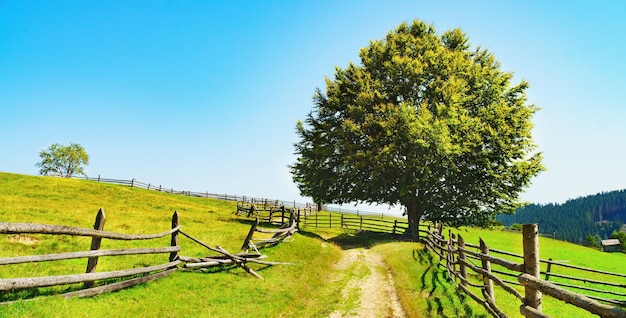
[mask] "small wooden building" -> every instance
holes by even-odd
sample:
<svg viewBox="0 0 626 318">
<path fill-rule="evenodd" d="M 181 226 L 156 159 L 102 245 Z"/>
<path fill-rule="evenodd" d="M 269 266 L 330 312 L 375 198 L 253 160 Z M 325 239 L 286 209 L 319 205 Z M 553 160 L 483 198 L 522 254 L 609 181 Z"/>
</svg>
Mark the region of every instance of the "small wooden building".
<svg viewBox="0 0 626 318">
<path fill-rule="evenodd" d="M 608 252 L 618 252 L 620 247 L 620 243 L 619 239 L 606 239 L 608 240 L 603 240 L 601 241 L 602 249 L 603 251 Z"/>
</svg>

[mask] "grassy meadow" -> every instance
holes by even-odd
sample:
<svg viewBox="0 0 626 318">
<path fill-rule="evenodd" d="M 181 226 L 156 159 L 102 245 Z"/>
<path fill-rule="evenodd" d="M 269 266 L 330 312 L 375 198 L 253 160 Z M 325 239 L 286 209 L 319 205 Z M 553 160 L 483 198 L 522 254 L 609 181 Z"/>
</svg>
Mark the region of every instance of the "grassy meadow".
<svg viewBox="0 0 626 318">
<path fill-rule="evenodd" d="M 160 280 L 91 298 L 67 299 L 57 296 L 41 297 L 81 288 L 73 285 L 0 294 L 0 301 L 12 301 L 0 306 L 0 317 L 109 317 L 113 316 L 136 317 L 326 317 L 336 311 L 347 313 L 358 304 L 357 292 L 344 299 L 341 294 L 351 277 L 367 275 L 360 266 L 349 267 L 350 275 L 338 273 L 335 267 L 346 249 L 370 249 L 382 255 L 392 275 L 401 303 L 409 317 L 488 317 L 486 311 L 468 297 L 458 296 L 443 267 L 437 265 L 437 256 L 426 251 L 421 243 L 395 241 L 388 235 L 350 230 L 309 227 L 302 228 L 290 241 L 263 250 L 269 261 L 292 262 L 296 266 L 280 265 L 267 267 L 257 264 L 248 264 L 266 280 L 258 280 L 237 267 L 229 267 L 220 272 L 180 271 Z M 170 230 L 172 213 L 178 210 L 181 229 L 211 246 L 221 246 L 232 252 L 238 252 L 252 221 L 235 215 L 236 203 L 178 195 L 90 181 L 0 173 L 0 221 L 67 225 L 92 228 L 98 209 L 103 208 L 107 219 L 103 230 L 131 234 L 152 234 Z M 90 238 L 28 234 L 0 236 L 0 257 L 80 251 L 89 249 Z M 604 253 L 577 245 L 541 238 L 540 245 L 542 259 L 567 260 L 569 264 L 616 272 L 624 272 L 625 255 Z M 85 258 L 58 262 L 0 266 L 0 278 L 25 277 L 84 273 L 87 262 Z M 477 244 L 481 236 L 491 248 L 522 253 L 521 233 L 461 228 L 452 230 L 464 236 L 466 242 Z M 167 263 L 168 254 L 155 255 L 100 257 L 98 265 L 99 272 Z M 590 313 L 544 296 L 544 312 L 555 317 L 591 317 Z M 157 247 L 169 245 L 169 236 L 161 239 L 144 241 L 119 241 L 104 239 L 101 249 L 113 249 L 131 247 Z M 519 316 L 519 301 L 496 287 L 497 304 L 510 316 Z M 181 255 L 198 257 L 215 254 L 186 238 L 180 236 Z M 554 272 L 568 274 L 569 269 L 553 267 Z"/>
<path fill-rule="evenodd" d="M 0 306 L 0 317 L 66 317 L 70 316 L 103 317 L 119 316 L 130 317 L 211 317 L 244 316 L 269 317 L 294 316 L 306 313 L 311 316 L 324 316 L 331 312 L 340 300 L 330 297 L 340 286 L 327 284 L 330 270 L 342 254 L 339 247 L 324 242 L 313 236 L 297 235 L 292 241 L 264 250 L 270 261 L 293 262 L 295 266 L 284 265 L 269 267 L 251 265 L 266 281 L 258 280 L 236 267 L 221 272 L 209 273 L 180 271 L 160 280 L 121 291 L 84 299 L 64 299 L 60 297 L 48 297 L 16 302 Z M 0 220 L 4 222 L 24 222 L 65 225 L 92 228 L 98 208 L 103 208 L 107 218 L 104 230 L 130 234 L 165 232 L 171 227 L 171 216 L 175 210 L 179 212 L 179 223 L 184 231 L 212 246 L 219 245 L 234 253 L 239 250 L 252 222 L 235 216 L 236 203 L 175 195 L 158 192 L 79 180 L 28 176 L 0 173 Z M 90 238 L 29 234 L 0 236 L 0 257 L 89 250 Z M 84 273 L 86 266 L 86 258 L 68 261 L 0 266 L 0 277 L 5 278 Z M 98 265 L 98 272 L 166 263 L 168 254 L 155 255 L 100 257 Z M 102 249 L 149 246 L 154 247 L 169 245 L 169 237 L 156 240 L 126 242 L 103 239 Z M 40 288 L 37 292 L 0 294 L 0 300 L 4 301 L 49 294 L 79 288 L 75 286 L 65 286 L 61 288 Z M 188 256 L 216 255 L 186 238 L 179 236 L 180 254 Z"/>
</svg>

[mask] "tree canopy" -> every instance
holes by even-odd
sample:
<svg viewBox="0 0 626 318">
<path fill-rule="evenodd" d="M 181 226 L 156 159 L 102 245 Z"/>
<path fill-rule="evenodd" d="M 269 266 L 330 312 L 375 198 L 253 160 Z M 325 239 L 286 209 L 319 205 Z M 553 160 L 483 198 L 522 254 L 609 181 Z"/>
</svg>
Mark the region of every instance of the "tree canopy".
<svg viewBox="0 0 626 318">
<path fill-rule="evenodd" d="M 45 150 L 41 150 L 39 154 L 41 161 L 36 164 L 41 175 L 50 175 L 68 178 L 74 175 L 84 175 L 84 169 L 83 165 L 88 165 L 89 161 L 89 157 L 82 145 L 71 143 L 67 146 L 56 143 L 54 143 Z"/>
<path fill-rule="evenodd" d="M 296 162 L 289 168 L 302 195 L 312 197 L 315 202 L 344 204 L 349 202 L 399 204 L 406 208 L 411 231 L 417 231 L 420 220 L 441 221 L 450 225 L 487 225 L 498 213 L 514 211 L 519 205 L 519 194 L 542 169 L 541 154 L 533 152 L 536 147 L 532 139 L 532 115 L 539 109 L 526 101 L 527 82 L 511 85 L 512 73 L 501 71 L 499 62 L 485 48 L 472 48 L 466 35 L 458 28 L 438 35 L 432 25 L 416 20 L 410 24 L 402 23 L 381 40 L 370 41 L 369 46 L 360 50 L 360 65 L 351 63 L 345 68 L 336 67 L 334 79 L 327 78 L 325 93 L 318 88 L 313 96 L 314 106 L 304 122 L 297 122 L 297 133 L 300 139 L 295 145 Z"/>
</svg>

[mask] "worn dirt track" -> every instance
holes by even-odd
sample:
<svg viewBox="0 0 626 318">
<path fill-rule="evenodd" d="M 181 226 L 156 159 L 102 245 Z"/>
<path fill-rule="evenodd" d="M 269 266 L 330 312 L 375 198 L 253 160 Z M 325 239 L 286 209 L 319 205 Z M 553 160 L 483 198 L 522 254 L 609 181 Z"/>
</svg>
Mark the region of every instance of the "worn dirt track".
<svg viewBox="0 0 626 318">
<path fill-rule="evenodd" d="M 366 317 L 370 318 L 389 317 L 407 317 L 403 309 L 394 286 L 393 277 L 390 272 L 381 255 L 376 252 L 369 249 L 359 248 L 344 250 L 344 257 L 335 265 L 338 271 L 343 272 L 363 266 L 367 268 L 368 274 L 362 277 L 352 277 L 347 283 L 342 293 L 342 297 L 347 301 L 351 291 L 358 290 L 358 300 L 356 303 L 356 308 L 352 308 L 346 312 L 336 311 L 329 316 L 330 318 L 349 317 Z M 346 276 L 347 272 L 339 275 Z"/>
</svg>

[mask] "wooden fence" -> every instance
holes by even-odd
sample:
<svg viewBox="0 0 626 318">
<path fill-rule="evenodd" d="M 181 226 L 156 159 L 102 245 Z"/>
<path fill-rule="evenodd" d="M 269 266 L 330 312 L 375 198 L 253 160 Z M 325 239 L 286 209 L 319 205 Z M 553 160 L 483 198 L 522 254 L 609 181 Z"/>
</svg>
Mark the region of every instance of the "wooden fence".
<svg viewBox="0 0 626 318">
<path fill-rule="evenodd" d="M 261 198 L 242 195 L 219 194 L 207 192 L 198 192 L 182 190 L 178 190 L 154 184 L 142 182 L 135 179 L 127 180 L 103 178 L 97 177 L 77 176 L 73 178 L 106 183 L 108 183 L 157 191 L 173 194 L 183 195 L 204 198 L 208 198 L 220 200 L 231 201 L 244 202 L 252 204 L 271 204 L 279 206 L 283 206 L 296 208 L 311 209 L 317 210 L 317 205 L 310 203 L 301 203 L 294 201 L 272 200 L 265 198 Z"/>
<path fill-rule="evenodd" d="M 280 205 L 278 201 L 272 202 L 265 201 L 261 202 L 245 202 L 241 201 L 237 203 L 237 209 L 235 213 L 239 215 L 244 215 L 248 217 L 254 217 L 264 222 L 285 225 L 293 215 L 298 221 L 298 216 L 310 216 L 317 212 L 317 209 L 313 207 L 297 208 L 291 208 Z"/>
<path fill-rule="evenodd" d="M 247 253 L 249 249 L 254 249 L 258 255 L 259 253 L 258 249 L 269 246 L 272 246 L 277 244 L 292 236 L 298 229 L 298 224 L 294 213 L 290 213 L 289 223 L 283 224 L 280 229 L 264 229 L 259 227 L 259 219 L 256 218 L 241 248 L 242 252 Z M 257 238 L 253 237 L 255 233 L 268 234 L 272 237 L 261 237 Z"/>
<path fill-rule="evenodd" d="M 440 264 L 446 268 L 448 275 L 459 289 L 483 306 L 495 317 L 508 317 L 498 306 L 494 292 L 494 284 L 498 286 L 518 299 L 521 304 L 519 308 L 521 314 L 527 317 L 549 317 L 542 310 L 542 294 L 547 295 L 581 308 L 602 317 L 626 317 L 626 311 L 612 305 L 625 306 L 625 301 L 577 293 L 565 288 L 578 289 L 618 296 L 626 296 L 625 292 L 617 292 L 608 288 L 603 289 L 554 281 L 550 283 L 549 278 L 561 278 L 604 286 L 626 288 L 626 284 L 611 282 L 606 282 L 556 273 L 554 267 L 561 267 L 582 272 L 591 272 L 616 277 L 626 277 L 626 275 L 595 270 L 539 258 L 538 233 L 537 224 L 525 224 L 522 231 L 524 254 L 519 255 L 508 252 L 491 249 L 482 240 L 476 245 L 465 242 L 460 235 L 456 236 L 450 231 L 447 238 L 442 235 L 441 226 L 429 229 L 426 240 L 427 248 L 439 256 Z M 477 281 L 467 274 L 469 270 L 482 279 Z M 541 263 L 547 264 L 547 271 L 540 271 Z M 517 278 L 516 281 L 508 281 L 504 276 Z M 521 259 L 522 263 L 510 259 Z M 522 291 L 518 286 L 524 287 Z M 543 280 L 540 275 L 545 275 Z"/>
<path fill-rule="evenodd" d="M 177 211 L 172 215 L 171 230 L 155 234 L 125 234 L 103 231 L 106 219 L 104 211 L 100 209 L 96 217 L 94 229 L 57 225 L 0 222 L 0 234 L 47 234 L 91 237 L 90 250 L 84 251 L 0 258 L 0 266 L 5 266 L 38 262 L 50 262 L 87 258 L 85 273 L 54 276 L 0 278 L 0 293 L 54 286 L 82 283 L 82 287 L 75 287 L 74 291 L 62 293 L 63 297 L 88 297 L 129 287 L 161 278 L 170 274 L 179 269 L 179 263 L 185 269 L 201 269 L 232 264 L 240 267 L 255 277 L 264 279 L 246 264 L 255 263 L 269 266 L 289 263 L 263 261 L 267 256 L 259 254 L 259 248 L 276 245 L 292 235 L 298 228 L 292 213 L 288 225 L 278 229 L 266 229 L 258 228 L 258 219 L 254 222 L 242 248 L 243 252 L 238 254 L 231 253 L 219 246 L 210 246 L 180 229 Z M 160 264 L 106 272 L 96 272 L 99 257 L 138 255 L 168 254 L 166 262 Z M 100 249 L 102 239 L 133 241 L 157 239 L 171 235 L 170 246 L 147 248 L 129 248 L 109 250 Z M 219 255 L 208 256 L 199 258 L 180 255 L 179 234 Z M 271 237 L 262 239 L 256 243 L 252 244 L 254 233 L 272 233 Z M 248 247 L 253 247 L 257 254 L 248 254 Z M 106 283 L 112 279 L 117 279 L 116 283 Z M 97 281 L 100 286 L 95 286 Z"/>
<path fill-rule="evenodd" d="M 207 192 L 198 192 L 182 190 L 178 190 L 154 184 L 142 182 L 135 179 L 127 180 L 103 178 L 99 176 L 95 177 L 79 176 L 75 176 L 74 178 L 134 187 L 150 190 L 159 191 L 174 194 L 205 198 L 209 198 L 228 201 L 236 201 L 241 203 L 250 204 L 257 206 L 263 205 L 284 206 L 288 208 L 300 209 L 302 211 L 307 211 L 318 212 L 318 205 L 311 203 L 303 203 L 292 201 L 278 200 L 241 195 L 219 194 Z M 320 210 L 324 210 L 373 218 L 380 217 L 381 219 L 394 217 L 393 215 L 377 212 L 370 212 L 333 207 L 324 205 Z"/>
<path fill-rule="evenodd" d="M 66 297 L 82 297 L 91 296 L 128 287 L 160 278 L 170 274 L 176 270 L 181 260 L 177 260 L 177 254 L 181 249 L 177 242 L 179 228 L 178 223 L 178 214 L 175 212 L 172 218 L 172 229 L 165 232 L 156 234 L 125 234 L 103 231 L 105 220 L 104 212 L 101 208 L 96 217 L 94 229 L 55 225 L 24 223 L 14 223 L 0 222 L 0 234 L 48 234 L 55 235 L 88 236 L 92 238 L 89 251 L 70 252 L 53 254 L 0 258 L 0 265 L 11 265 L 38 262 L 49 262 L 81 258 L 87 258 L 86 269 L 85 273 L 56 276 L 52 276 L 21 278 L 0 278 L 0 292 L 34 288 L 81 283 L 85 289 L 62 294 Z M 130 255 L 139 255 L 141 254 L 169 254 L 167 261 L 161 264 L 136 268 L 106 272 L 96 272 L 99 257 Z M 171 245 L 164 247 L 105 250 L 100 249 L 102 239 L 119 240 L 149 240 L 163 237 L 171 235 Z M 126 279 L 120 282 L 94 287 L 95 282 L 107 280 L 113 278 Z"/>
<path fill-rule="evenodd" d="M 319 212 L 314 214 L 302 214 L 298 219 L 301 227 L 322 228 L 341 228 L 351 230 L 366 231 L 384 233 L 407 236 L 408 222 L 404 220 L 387 216 L 387 218 L 379 218 L 380 215 L 359 215 L 343 214 L 324 212 Z M 412 239 L 418 240 L 426 237 L 427 232 L 420 227 L 419 236 L 411 236 Z"/>
</svg>

